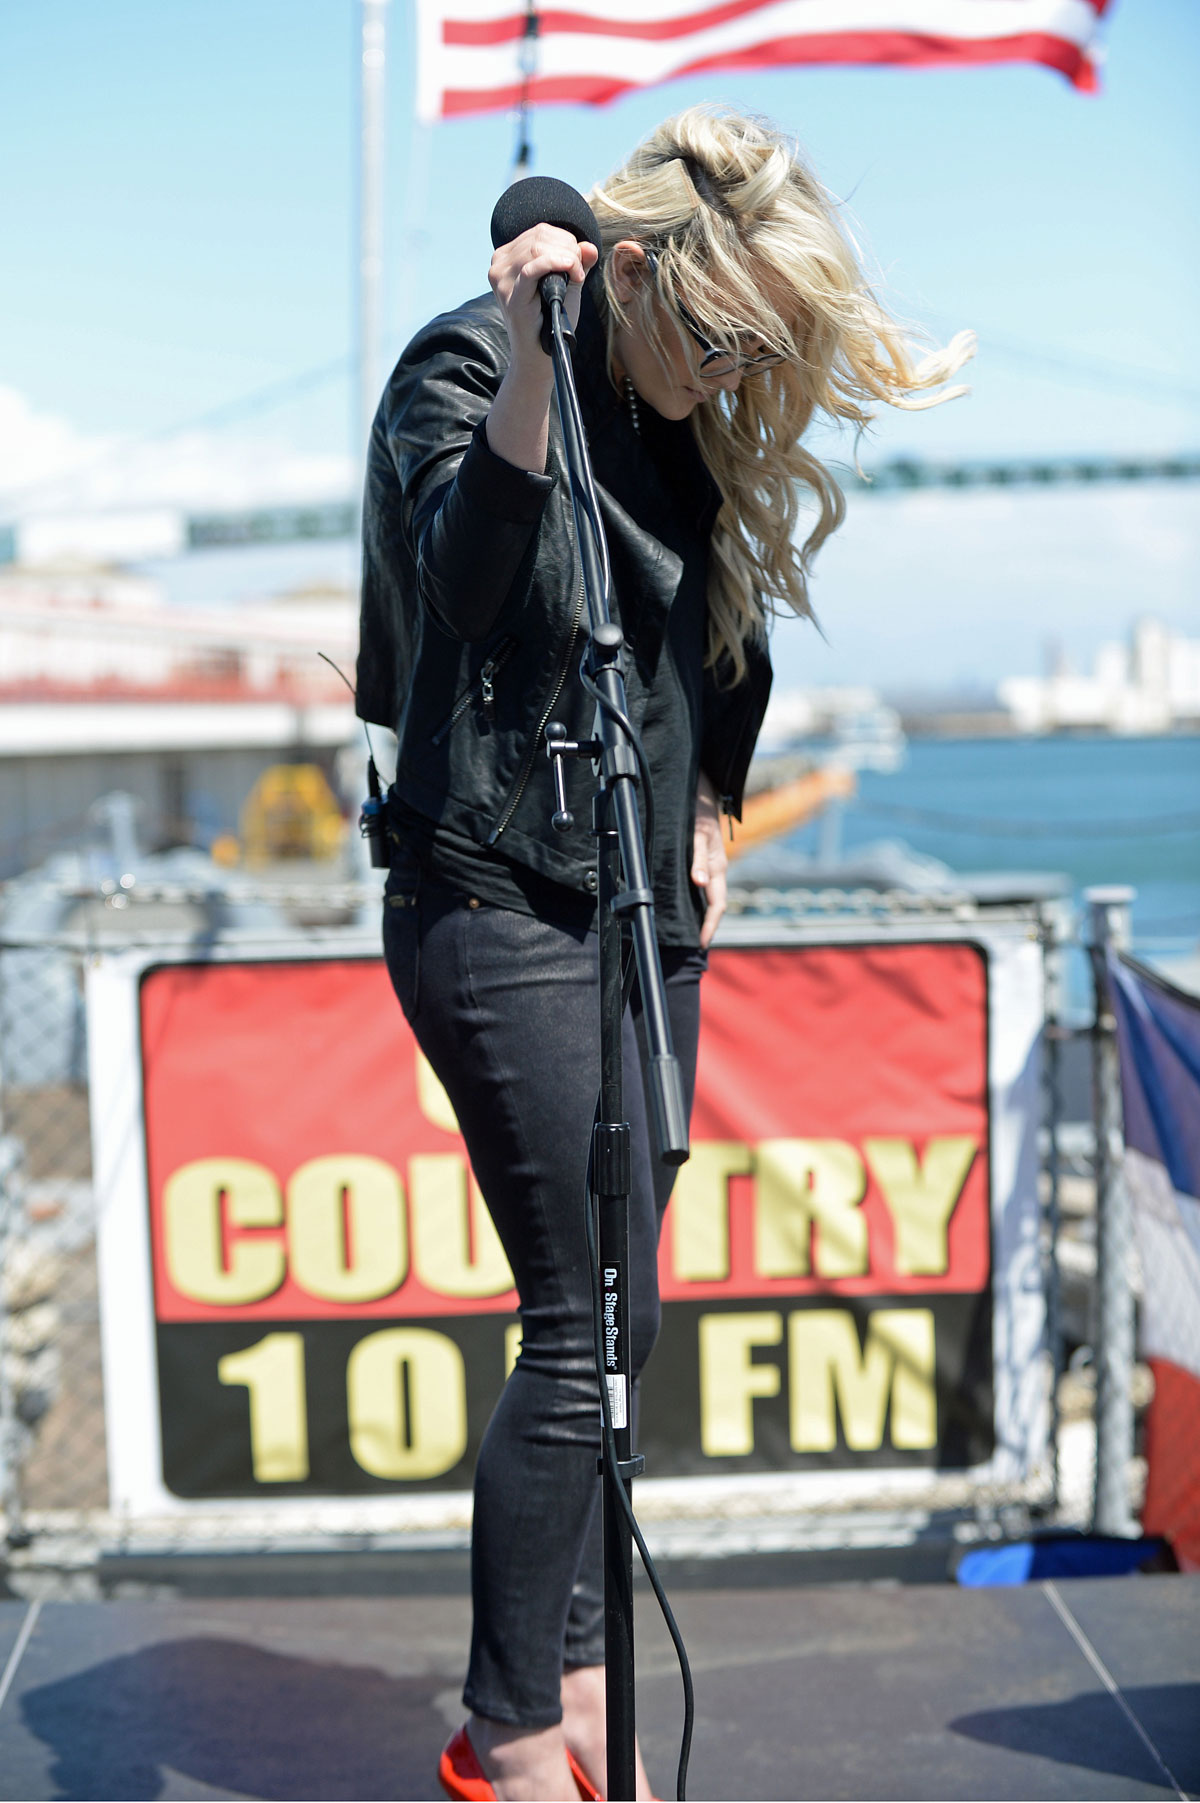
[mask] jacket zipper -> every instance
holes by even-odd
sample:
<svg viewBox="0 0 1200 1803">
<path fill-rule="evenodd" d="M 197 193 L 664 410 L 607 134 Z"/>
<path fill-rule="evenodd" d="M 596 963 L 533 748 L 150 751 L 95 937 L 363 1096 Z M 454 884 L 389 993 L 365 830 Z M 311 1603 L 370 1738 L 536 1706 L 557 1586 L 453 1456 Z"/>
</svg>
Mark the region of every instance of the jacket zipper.
<svg viewBox="0 0 1200 1803">
<path fill-rule="evenodd" d="M 516 788 L 485 842 L 489 846 L 494 845 L 509 823 L 520 801 L 532 770 L 545 730 L 564 687 L 583 611 L 585 595 L 582 573 L 580 573 L 574 614 L 553 691 L 534 735 Z"/>
<path fill-rule="evenodd" d="M 482 697 L 484 716 L 490 721 L 494 716 L 494 679 L 499 670 L 510 658 L 518 643 L 514 636 L 510 635 L 500 641 L 495 650 L 481 667 L 479 677 L 457 699 L 449 716 L 431 736 L 431 744 L 440 744 L 476 698 Z"/>
</svg>

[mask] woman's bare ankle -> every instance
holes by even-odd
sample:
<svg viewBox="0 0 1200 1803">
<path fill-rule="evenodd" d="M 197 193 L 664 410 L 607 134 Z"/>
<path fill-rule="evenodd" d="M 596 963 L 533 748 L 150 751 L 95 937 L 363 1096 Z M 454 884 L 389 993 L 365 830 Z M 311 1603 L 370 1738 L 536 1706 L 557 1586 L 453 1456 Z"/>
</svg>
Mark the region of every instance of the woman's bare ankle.
<svg viewBox="0 0 1200 1803">
<path fill-rule="evenodd" d="M 498 1798 L 514 1803 L 563 1803 L 579 1795 L 566 1758 L 566 1744 L 561 1726 L 527 1729 L 472 1715 L 468 1724 L 468 1734 L 481 1765 Z"/>
<path fill-rule="evenodd" d="M 564 1670 L 561 1688 L 564 1733 L 568 1744 L 588 1777 L 603 1797 L 607 1792 L 607 1736 L 605 1668 L 601 1666 L 569 1666 Z M 635 1745 L 637 1799 L 650 1799 L 652 1794 L 639 1747 Z"/>
<path fill-rule="evenodd" d="M 573 1666 L 564 1669 L 561 1687 L 564 1737 L 589 1778 L 603 1796 L 606 1790 L 606 1750 L 605 1675 L 604 1666 Z"/>
</svg>

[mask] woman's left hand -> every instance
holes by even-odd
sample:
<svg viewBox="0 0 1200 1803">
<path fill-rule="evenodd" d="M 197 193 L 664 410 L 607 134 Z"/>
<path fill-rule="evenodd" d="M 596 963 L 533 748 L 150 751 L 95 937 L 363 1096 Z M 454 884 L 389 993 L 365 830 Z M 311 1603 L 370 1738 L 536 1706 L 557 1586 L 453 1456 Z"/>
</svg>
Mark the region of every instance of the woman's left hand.
<svg viewBox="0 0 1200 1803">
<path fill-rule="evenodd" d="M 722 833 L 719 802 L 711 783 L 701 771 L 697 791 L 691 881 L 705 895 L 706 907 L 700 935 L 701 948 L 708 949 L 726 906 L 727 885 L 726 881 L 727 859 Z"/>
</svg>

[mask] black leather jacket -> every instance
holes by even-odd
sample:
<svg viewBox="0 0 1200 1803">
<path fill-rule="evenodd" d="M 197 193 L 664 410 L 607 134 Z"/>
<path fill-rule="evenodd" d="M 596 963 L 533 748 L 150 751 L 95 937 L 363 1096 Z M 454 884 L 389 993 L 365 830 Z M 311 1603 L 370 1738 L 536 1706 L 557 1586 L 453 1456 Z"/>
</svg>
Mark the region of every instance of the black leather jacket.
<svg viewBox="0 0 1200 1803">
<path fill-rule="evenodd" d="M 573 697 L 586 617 L 575 553 L 569 487 L 556 411 L 552 409 L 547 474 L 526 474 L 488 449 L 484 423 L 508 363 L 508 337 L 499 303 L 489 294 L 435 319 L 412 340 L 390 378 L 373 424 L 367 467 L 357 711 L 363 719 L 395 729 L 399 745 L 395 794 L 410 808 L 483 846 L 494 846 L 553 880 L 584 890 L 593 889 L 594 842 L 586 829 L 559 839 L 548 825 L 554 806 L 543 732 L 548 720 L 562 717 L 572 732 L 591 728 Z M 612 565 L 614 606 L 632 653 L 627 678 L 630 712 L 638 724 L 683 564 L 672 550 L 631 518 L 603 486 L 597 484 Z M 747 678 L 730 690 L 706 675 L 699 764 L 735 814 L 770 690 L 770 663 L 764 651 L 753 650 Z M 597 464 L 605 435 L 629 427 L 605 369 L 603 326 L 586 290 L 573 360 L 585 424 Z M 684 424 L 672 447 L 695 464 L 695 483 L 708 530 L 721 500 Z"/>
</svg>

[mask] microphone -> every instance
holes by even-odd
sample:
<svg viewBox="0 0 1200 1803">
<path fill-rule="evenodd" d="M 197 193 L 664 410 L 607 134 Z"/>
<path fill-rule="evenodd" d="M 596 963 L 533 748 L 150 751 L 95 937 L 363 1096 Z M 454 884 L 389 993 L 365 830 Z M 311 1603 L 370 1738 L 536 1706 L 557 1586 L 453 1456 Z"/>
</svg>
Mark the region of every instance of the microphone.
<svg viewBox="0 0 1200 1803">
<path fill-rule="evenodd" d="M 545 223 L 570 232 L 581 242 L 590 242 L 600 253 L 601 235 L 595 216 L 582 195 L 568 184 L 551 177 L 529 177 L 512 184 L 500 197 L 491 216 L 490 233 L 494 249 L 510 242 L 536 225 Z M 550 319 L 552 306 L 564 303 L 568 284 L 566 276 L 558 272 L 551 272 L 542 278 L 539 286 L 545 319 L 542 336 L 542 348 L 550 355 Z"/>
</svg>

